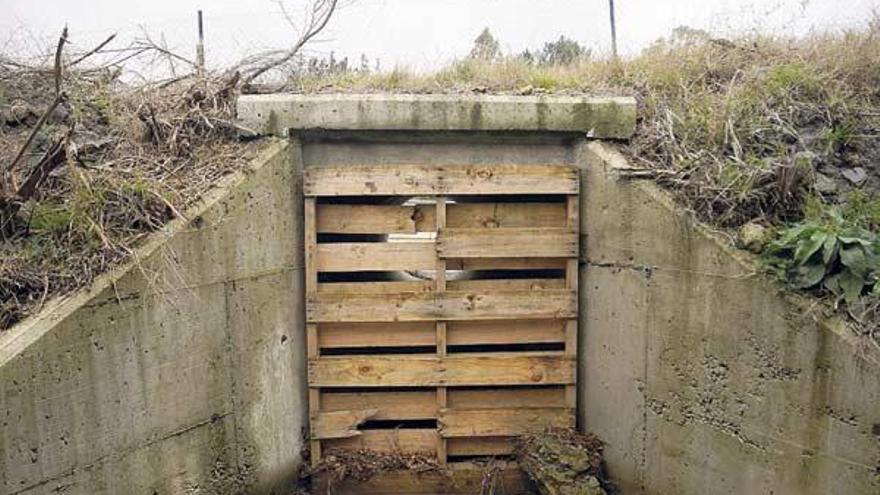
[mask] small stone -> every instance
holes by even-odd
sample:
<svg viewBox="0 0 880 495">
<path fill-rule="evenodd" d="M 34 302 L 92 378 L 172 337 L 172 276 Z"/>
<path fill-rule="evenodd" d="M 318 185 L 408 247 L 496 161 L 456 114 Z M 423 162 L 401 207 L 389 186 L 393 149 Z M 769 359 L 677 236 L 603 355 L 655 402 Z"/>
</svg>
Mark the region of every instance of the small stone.
<svg viewBox="0 0 880 495">
<path fill-rule="evenodd" d="M 535 88 L 531 85 L 527 85 L 519 89 L 519 94 L 524 95 L 529 95 L 533 94 Z"/>
<path fill-rule="evenodd" d="M 842 170 L 841 174 L 849 181 L 854 185 L 858 186 L 864 183 L 867 178 L 867 174 L 865 170 L 861 167 L 857 167 L 852 169 L 846 169 Z"/>
<path fill-rule="evenodd" d="M 738 239 L 739 247 L 750 251 L 757 254 L 763 251 L 765 245 L 766 245 L 768 234 L 766 228 L 759 224 L 750 222 L 744 225 L 740 228 Z"/>
<path fill-rule="evenodd" d="M 836 193 L 838 187 L 834 180 L 827 176 L 821 173 L 816 173 L 816 179 L 815 177 L 814 187 L 816 191 L 822 194 L 832 194 Z"/>
</svg>

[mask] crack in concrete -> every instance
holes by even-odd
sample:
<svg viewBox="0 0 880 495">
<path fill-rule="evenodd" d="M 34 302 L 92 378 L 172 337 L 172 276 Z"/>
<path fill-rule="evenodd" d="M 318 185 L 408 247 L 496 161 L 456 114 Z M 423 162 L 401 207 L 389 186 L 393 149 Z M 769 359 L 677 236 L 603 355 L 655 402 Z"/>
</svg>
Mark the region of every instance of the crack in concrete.
<svg viewBox="0 0 880 495">
<path fill-rule="evenodd" d="M 68 470 L 36 483 L 32 484 L 9 493 L 9 495 L 19 495 L 53 482 L 59 481 L 83 471 L 89 471 L 99 466 L 109 460 L 118 460 L 123 459 L 129 455 L 169 439 L 181 436 L 200 428 L 217 422 L 233 413 L 228 412 L 221 414 L 214 414 L 209 418 L 171 432 L 158 438 L 153 439 L 125 450 L 120 453 L 106 454 L 98 457 L 89 463 L 81 466 L 77 466 Z M 60 487 L 56 487 L 53 491 L 58 491 L 65 488 L 76 485 L 76 481 Z"/>
</svg>

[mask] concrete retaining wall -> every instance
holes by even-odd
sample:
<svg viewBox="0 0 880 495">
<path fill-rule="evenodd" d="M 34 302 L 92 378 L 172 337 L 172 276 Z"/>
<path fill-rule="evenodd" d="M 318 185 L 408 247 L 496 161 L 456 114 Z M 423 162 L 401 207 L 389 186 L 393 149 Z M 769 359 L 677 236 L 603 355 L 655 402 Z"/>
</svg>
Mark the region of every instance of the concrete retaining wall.
<svg viewBox="0 0 880 495">
<path fill-rule="evenodd" d="M 776 284 L 756 272 L 753 263 L 728 249 L 729 241 L 714 236 L 675 207 L 652 182 L 621 179 L 616 169 L 627 166 L 621 157 L 602 144 L 593 143 L 580 148 L 584 169 L 583 242 L 579 419 L 582 425 L 608 442 L 607 457 L 612 474 L 619 480 L 623 493 L 677 494 L 871 494 L 880 492 L 880 352 L 862 344 L 840 322 L 823 322 L 807 303 L 782 294 Z"/>
<path fill-rule="evenodd" d="M 0 335 L 0 494 L 93 494 L 264 493 L 289 484 L 299 468 L 305 413 L 299 177 L 291 165 L 290 145 L 278 142 L 270 146 L 246 172 L 233 176 L 202 205 L 188 214 L 190 222 L 176 221 L 140 251 L 140 265 L 119 270 L 101 279 L 92 290 L 55 304 L 36 318 Z"/>
<path fill-rule="evenodd" d="M 621 178 L 622 157 L 586 136 L 628 137 L 635 125 L 633 101 L 598 102 L 593 114 L 565 99 L 471 98 L 459 103 L 438 97 L 344 97 L 288 97 L 247 97 L 239 107 L 256 129 L 294 135 L 289 143 L 272 145 L 250 172 L 231 177 L 187 222 L 176 222 L 141 251 L 140 264 L 107 276 L 92 290 L 61 302 L 0 337 L 0 494 L 91 493 L 171 494 L 186 493 L 270 493 L 296 476 L 306 417 L 304 354 L 300 168 L 328 164 L 573 163 L 582 168 L 582 243 L 578 424 L 606 440 L 609 470 L 626 494 L 772 493 L 776 494 L 879 493 L 880 485 L 880 353 L 863 345 L 841 324 L 816 318 L 808 303 L 783 294 L 746 259 L 680 211 L 652 183 Z M 480 118 L 467 118 L 479 106 Z"/>
</svg>

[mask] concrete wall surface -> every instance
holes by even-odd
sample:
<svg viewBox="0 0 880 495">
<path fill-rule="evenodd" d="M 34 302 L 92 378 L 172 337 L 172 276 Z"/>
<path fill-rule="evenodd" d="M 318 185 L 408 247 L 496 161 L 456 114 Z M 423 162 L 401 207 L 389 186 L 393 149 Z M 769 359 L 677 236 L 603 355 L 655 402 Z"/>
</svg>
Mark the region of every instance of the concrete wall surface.
<svg viewBox="0 0 880 495">
<path fill-rule="evenodd" d="M 299 176 L 291 165 L 291 145 L 275 141 L 252 163 L 250 169 L 229 177 L 208 199 L 139 250 L 139 262 L 102 277 L 91 290 L 53 304 L 38 316 L 0 335 L 0 494 L 90 494 L 267 493 L 289 484 L 299 468 L 303 426 L 306 420 L 304 365 Z"/>
<path fill-rule="evenodd" d="M 731 243 L 720 240 L 680 211 L 652 182 L 626 179 L 619 172 L 627 163 L 608 146 L 593 142 L 579 148 L 579 163 L 587 164 L 583 172 L 581 296 L 580 424 L 607 442 L 606 456 L 611 471 L 625 494 L 880 494 L 880 352 L 863 344 L 839 322 L 825 322 L 803 302 L 781 293 L 777 284 L 757 272 L 754 263 L 725 247 Z"/>
<path fill-rule="evenodd" d="M 138 262 L 102 277 L 92 290 L 52 303 L 39 315 L 0 335 L 0 495 L 66 493 L 186 494 L 283 493 L 301 465 L 302 434 L 307 420 L 302 265 L 301 168 L 351 164 L 402 164 L 575 163 L 582 169 L 578 425 L 607 441 L 606 462 L 624 494 L 880 494 L 880 352 L 859 341 L 843 324 L 819 318 L 809 304 L 784 293 L 746 258 L 683 213 L 650 181 L 626 179 L 624 158 L 588 136 L 629 137 L 635 124 L 634 106 L 630 100 L 608 100 L 366 96 L 284 97 L 260 96 L 240 101 L 239 110 L 259 132 L 294 133 L 290 142 L 273 142 L 249 170 L 228 178 L 204 203 L 139 250 Z"/>
<path fill-rule="evenodd" d="M 329 129 L 333 130 L 414 131 L 502 131 L 531 132 L 576 132 L 598 139 L 624 139 L 632 136 L 636 122 L 636 101 L 630 97 L 599 98 L 580 96 L 518 96 L 445 94 L 431 95 L 370 94 L 338 94 L 316 95 L 266 94 L 241 96 L 238 103 L 238 116 L 245 126 L 259 133 L 285 135 L 288 130 Z"/>
</svg>

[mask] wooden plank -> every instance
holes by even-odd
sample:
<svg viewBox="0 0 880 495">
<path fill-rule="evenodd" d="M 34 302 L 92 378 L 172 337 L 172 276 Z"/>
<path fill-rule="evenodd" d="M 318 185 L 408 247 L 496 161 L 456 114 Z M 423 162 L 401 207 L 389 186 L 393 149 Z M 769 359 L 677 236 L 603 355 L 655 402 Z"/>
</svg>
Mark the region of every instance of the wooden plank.
<svg viewBox="0 0 880 495">
<path fill-rule="evenodd" d="M 380 347 L 429 346 L 435 346 L 435 324 L 431 322 L 387 322 L 353 323 L 320 323 L 318 331 L 318 341 L 320 348 Z"/>
<path fill-rule="evenodd" d="M 418 270 L 434 270 L 436 259 L 435 244 L 431 242 L 377 242 L 375 243 L 323 243 L 317 245 L 317 270 L 321 272 L 349 272 L 372 271 Z"/>
<path fill-rule="evenodd" d="M 329 412 L 320 412 L 311 418 L 311 438 L 320 440 L 323 439 L 348 438 L 360 435 L 362 432 L 358 431 L 357 427 L 369 419 L 377 415 L 379 409 L 348 410 Z"/>
<path fill-rule="evenodd" d="M 517 228 L 540 227 L 564 227 L 566 223 L 566 211 L 564 203 L 453 203 L 448 205 L 447 218 L 447 226 L 451 228 Z"/>
<path fill-rule="evenodd" d="M 567 356 L 573 357 L 577 356 L 578 338 L 578 321 L 575 317 L 568 320 L 566 325 L 565 352 Z M 572 228 L 578 228 L 579 224 L 579 212 L 580 204 L 578 195 L 569 195 L 566 201 L 567 225 Z M 566 287 L 577 292 L 579 284 L 579 258 L 576 258 L 567 260 L 566 269 Z M 576 384 L 571 384 L 566 387 L 566 402 L 569 407 L 575 408 L 577 404 L 577 388 Z"/>
<path fill-rule="evenodd" d="M 524 495 L 530 493 L 528 478 L 525 474 L 513 461 L 495 460 L 489 466 L 485 463 L 458 462 L 450 463 L 443 471 L 427 471 L 405 470 L 384 472 L 365 481 L 349 480 L 333 480 L 330 475 L 323 473 L 316 473 L 312 493 L 319 494 L 331 493 L 335 495 L 383 495 L 396 494 L 419 495 L 471 495 L 485 493 L 487 485 L 493 488 L 492 493 L 504 495 Z"/>
<path fill-rule="evenodd" d="M 435 454 L 439 437 L 435 429 L 391 429 L 389 430 L 363 430 L 361 435 L 348 438 L 325 440 L 321 441 L 325 453 L 334 449 L 351 450 L 366 449 L 379 452 L 416 453 Z"/>
<path fill-rule="evenodd" d="M 574 410 L 569 408 L 515 408 L 505 409 L 495 408 L 464 410 L 448 409 L 441 409 L 438 419 L 441 437 L 479 437 L 514 436 L 543 431 L 547 428 L 566 428 L 574 426 Z"/>
<path fill-rule="evenodd" d="M 447 321 L 436 321 L 436 351 L 438 358 L 442 359 L 447 353 Z M 438 231 L 446 227 L 447 215 L 447 199 L 444 195 L 436 198 L 435 219 L 435 228 Z M 446 291 L 446 262 L 438 257 L 436 261 L 435 278 L 435 291 L 439 293 Z M 436 404 L 439 411 L 447 406 L 447 388 L 442 386 L 436 388 Z M 446 445 L 446 440 L 442 438 L 438 440 L 437 459 L 440 464 L 446 464 L 447 460 Z"/>
<path fill-rule="evenodd" d="M 418 205 L 322 204 L 317 207 L 317 233 L 373 234 L 410 234 L 435 231 L 435 209 L 433 205 L 422 204 Z M 447 226 L 457 228 L 510 228 L 533 227 L 564 227 L 566 219 L 565 203 L 493 203 L 448 203 L 447 208 Z"/>
<path fill-rule="evenodd" d="M 514 439 L 510 437 L 459 437 L 447 439 L 447 455 L 451 457 L 462 456 L 488 456 L 509 455 L 513 453 L 514 449 Z"/>
<path fill-rule="evenodd" d="M 558 353 L 508 353 L 455 354 L 444 357 L 403 355 L 387 356 L 330 356 L 308 361 L 309 387 L 341 387 L 448 386 L 574 384 L 575 374 L 575 359 Z"/>
<path fill-rule="evenodd" d="M 318 278 L 316 264 L 316 248 L 317 244 L 316 221 L 316 212 L 317 204 L 315 198 L 305 198 L 304 203 L 304 230 L 305 288 L 307 294 L 314 294 L 317 290 Z M 319 351 L 317 332 L 317 324 L 306 324 L 306 332 L 307 354 L 308 359 L 317 359 Z M 320 393 L 314 389 L 309 389 L 308 400 L 309 418 L 315 417 L 320 409 Z M 313 466 L 317 465 L 321 458 L 321 442 L 315 439 L 309 439 L 311 462 Z"/>
<path fill-rule="evenodd" d="M 456 389 L 450 389 L 448 393 L 448 408 L 454 409 L 520 408 L 549 407 L 553 408 L 566 407 L 564 386 L 547 386 L 545 387 L 520 387 L 498 388 Z"/>
<path fill-rule="evenodd" d="M 530 270 L 545 269 L 564 270 L 566 266 L 566 260 L 562 258 L 465 258 L 461 259 L 446 259 L 447 270 Z"/>
<path fill-rule="evenodd" d="M 565 328 L 567 320 L 550 319 L 548 320 L 495 320 L 473 321 L 456 321 L 447 323 L 446 335 L 447 345 L 505 344 L 550 343 L 565 342 Z"/>
<path fill-rule="evenodd" d="M 531 290 L 562 289 L 566 288 L 565 279 L 561 278 L 541 278 L 537 279 L 475 279 L 447 280 L 447 290 L 458 291 L 478 291 L 482 292 L 516 290 Z M 406 292 L 402 290 L 398 292 Z"/>
<path fill-rule="evenodd" d="M 451 291 L 436 294 L 424 293 L 381 294 L 312 294 L 307 296 L 307 309 L 308 321 L 312 323 L 333 322 L 429 321 L 438 320 L 538 319 L 543 318 L 577 318 L 576 292 L 565 288 L 539 291 L 524 290 L 487 292 Z"/>
<path fill-rule="evenodd" d="M 383 165 L 332 165 L 306 168 L 304 172 L 304 195 L 309 196 L 441 195 L 502 194 L 576 194 L 578 190 L 578 173 L 576 168 L 570 165 L 540 164 L 446 165 L 442 166 L 419 164 L 387 164 Z"/>
<path fill-rule="evenodd" d="M 318 283 L 318 292 L 329 293 L 383 293 L 422 292 L 432 292 L 434 285 L 432 281 L 426 280 L 408 280 L 404 281 L 388 281 L 366 282 L 344 282 Z M 554 279 L 563 283 L 565 279 Z M 559 288 L 564 288 L 564 284 L 560 284 Z"/>
<path fill-rule="evenodd" d="M 577 257 L 578 240 L 576 230 L 569 228 L 526 228 L 492 229 L 448 228 L 439 230 L 437 237 L 437 253 L 442 258 L 506 258 L 511 257 L 528 258 Z"/>
<path fill-rule="evenodd" d="M 431 390 L 419 391 L 331 392 L 321 392 L 321 412 L 327 412 L 356 409 L 377 409 L 378 411 L 372 419 L 379 420 L 395 419 L 404 420 L 435 419 L 437 415 L 437 409 L 435 401 L 435 392 Z"/>
<path fill-rule="evenodd" d="M 385 205 L 351 204 L 340 205 L 330 204 L 318 205 L 317 214 L 317 232 L 322 233 L 372 234 L 413 234 L 419 232 L 429 232 L 434 231 L 434 209 L 432 205 Z"/>
</svg>

